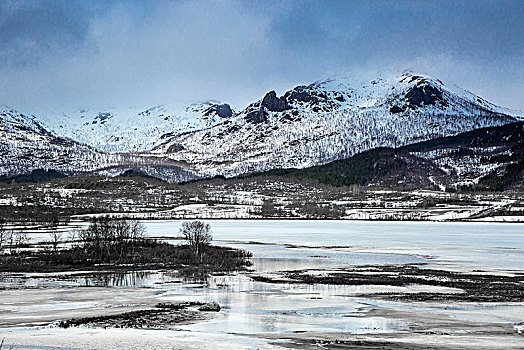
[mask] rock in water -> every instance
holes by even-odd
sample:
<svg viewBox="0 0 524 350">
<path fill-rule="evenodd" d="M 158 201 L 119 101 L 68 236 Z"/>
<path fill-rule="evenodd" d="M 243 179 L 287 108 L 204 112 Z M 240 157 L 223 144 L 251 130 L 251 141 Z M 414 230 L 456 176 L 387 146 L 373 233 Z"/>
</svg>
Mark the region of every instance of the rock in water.
<svg viewBox="0 0 524 350">
<path fill-rule="evenodd" d="M 201 306 L 198 310 L 201 311 L 210 311 L 217 312 L 221 310 L 221 308 L 219 304 L 213 301 L 212 301 Z"/>
</svg>

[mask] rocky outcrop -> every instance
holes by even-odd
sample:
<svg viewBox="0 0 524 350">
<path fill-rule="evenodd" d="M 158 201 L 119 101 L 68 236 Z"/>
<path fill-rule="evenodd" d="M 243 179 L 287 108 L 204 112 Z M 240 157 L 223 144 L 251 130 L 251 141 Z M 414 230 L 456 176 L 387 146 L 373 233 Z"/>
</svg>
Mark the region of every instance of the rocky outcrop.
<svg viewBox="0 0 524 350">
<path fill-rule="evenodd" d="M 319 101 L 318 97 L 313 95 L 309 90 L 307 86 L 297 86 L 292 90 L 287 92 L 284 96 L 286 100 L 291 102 L 292 101 L 309 103 L 308 102 L 316 103 Z"/>
<path fill-rule="evenodd" d="M 399 105 L 395 105 L 391 107 L 390 110 L 391 113 L 394 114 L 400 113 L 404 111 L 404 108 L 402 107 L 397 106 Z"/>
<path fill-rule="evenodd" d="M 201 311 L 206 311 L 217 312 L 221 310 L 221 308 L 219 304 L 213 301 L 200 306 L 198 310 Z"/>
<path fill-rule="evenodd" d="M 203 115 L 206 116 L 212 115 L 214 113 L 220 117 L 223 118 L 230 118 L 233 116 L 233 112 L 229 104 L 215 104 L 206 109 Z"/>
<path fill-rule="evenodd" d="M 262 101 L 261 106 L 265 107 L 266 108 L 270 111 L 276 112 L 280 112 L 285 110 L 289 108 L 289 107 L 285 98 L 278 98 L 275 91 L 269 91 L 264 97 Z"/>
<path fill-rule="evenodd" d="M 246 114 L 245 119 L 246 121 L 254 124 L 258 124 L 267 121 L 267 118 L 268 114 L 263 106 L 260 107 Z"/>
<path fill-rule="evenodd" d="M 407 92 L 405 96 L 410 105 L 419 107 L 423 105 L 435 105 L 437 101 L 443 101 L 442 91 L 435 87 L 431 85 L 427 85 L 416 86 L 412 88 Z"/>
</svg>

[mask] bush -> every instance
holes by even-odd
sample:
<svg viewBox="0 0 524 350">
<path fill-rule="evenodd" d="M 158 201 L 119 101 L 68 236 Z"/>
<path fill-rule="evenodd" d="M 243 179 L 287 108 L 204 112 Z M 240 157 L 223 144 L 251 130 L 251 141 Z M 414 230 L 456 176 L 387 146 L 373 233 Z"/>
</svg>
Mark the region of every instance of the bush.
<svg viewBox="0 0 524 350">
<path fill-rule="evenodd" d="M 139 222 L 132 220 L 120 220 L 107 216 L 97 217 L 92 218 L 88 229 L 78 232 L 80 247 L 95 260 L 101 262 L 121 261 L 127 256 L 134 253 L 137 247 L 144 240 L 145 226 Z"/>
<path fill-rule="evenodd" d="M 210 225 L 203 222 L 203 221 L 196 220 L 191 222 L 183 222 L 180 231 L 181 234 L 187 242 L 193 252 L 198 259 L 202 262 L 202 257 L 203 247 L 210 244 L 212 240 L 212 236 L 210 232 Z"/>
<path fill-rule="evenodd" d="M 8 248 L 12 249 L 10 254 L 0 254 L 0 271 L 34 272 L 39 271 L 59 271 L 96 266 L 100 268 L 108 264 L 114 267 L 124 264 L 123 268 L 168 268 L 172 267 L 196 271 L 207 271 L 211 270 L 220 271 L 232 270 L 251 265 L 250 259 L 251 253 L 246 251 L 209 245 L 212 239 L 209 225 L 199 221 L 183 223 L 183 228 L 187 233 L 187 244 L 181 245 L 176 245 L 144 237 L 144 225 L 136 221 L 120 220 L 106 216 L 92 219 L 89 228 L 69 237 L 72 247 L 58 247 L 63 242 L 61 233 L 52 233 L 44 249 L 35 251 L 17 249 L 24 241 L 25 235 L 10 235 Z M 14 244 L 10 244 L 12 236 Z"/>
</svg>

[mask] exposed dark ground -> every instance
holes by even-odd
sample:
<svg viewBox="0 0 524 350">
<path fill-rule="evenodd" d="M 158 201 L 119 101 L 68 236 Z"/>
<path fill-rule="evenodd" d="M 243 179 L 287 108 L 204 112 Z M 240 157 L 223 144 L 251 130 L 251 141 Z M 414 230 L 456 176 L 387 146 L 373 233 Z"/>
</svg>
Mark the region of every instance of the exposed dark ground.
<svg viewBox="0 0 524 350">
<path fill-rule="evenodd" d="M 177 325 L 192 323 L 206 319 L 207 315 L 203 312 L 197 311 L 189 308 L 205 304 L 198 302 L 186 302 L 188 303 L 170 304 L 157 304 L 156 308 L 150 309 L 140 310 L 111 315 L 73 319 L 62 321 L 58 323 L 58 327 L 65 328 L 83 326 L 94 328 L 125 328 L 148 329 L 171 329 Z"/>
<path fill-rule="evenodd" d="M 312 270 L 289 271 L 271 275 L 265 275 L 251 276 L 254 280 L 263 282 L 282 283 L 328 284 L 339 285 L 373 285 L 396 286 L 423 285 L 462 289 L 462 293 L 431 293 L 427 292 L 421 293 L 375 293 L 365 296 L 407 301 L 457 301 L 480 302 L 524 302 L 524 275 L 520 274 L 510 276 L 481 273 L 464 273 L 418 267 L 411 265 L 401 265 L 399 266 L 360 266 L 332 271 L 322 275 L 312 275 L 307 272 Z"/>
<path fill-rule="evenodd" d="M 55 251 L 51 250 L 23 251 L 17 253 L 0 255 L 0 272 L 51 272 L 87 270 L 100 271 L 105 271 L 109 270 L 117 272 L 163 269 L 175 269 L 179 271 L 184 271 L 188 274 L 199 272 L 213 272 L 237 270 L 241 270 L 250 265 L 249 257 L 251 256 L 249 252 L 229 248 L 214 246 L 205 247 L 203 261 L 198 261 L 187 246 L 156 242 L 150 242 L 137 246 L 135 250 L 117 261 L 99 261 L 88 258 L 90 253 L 86 253 L 77 248 L 66 249 Z"/>
<path fill-rule="evenodd" d="M 111 214 L 123 218 L 154 219 L 228 218 L 271 219 L 339 219 L 344 218 L 374 220 L 435 220 L 435 215 L 449 209 L 466 215 L 455 215 L 455 220 L 474 219 L 497 216 L 524 216 L 524 198 L 521 188 L 503 192 L 476 192 L 450 193 L 438 191 L 427 191 L 423 193 L 410 186 L 380 189 L 357 185 L 336 187 L 319 183 L 315 180 L 272 176 L 240 179 L 216 179 L 180 185 L 166 183 L 155 179 L 118 177 L 113 178 L 80 176 L 56 179 L 43 183 L 26 183 L 0 184 L 0 221 L 31 224 L 41 227 L 53 227 L 67 222 L 73 215 Z"/>
</svg>

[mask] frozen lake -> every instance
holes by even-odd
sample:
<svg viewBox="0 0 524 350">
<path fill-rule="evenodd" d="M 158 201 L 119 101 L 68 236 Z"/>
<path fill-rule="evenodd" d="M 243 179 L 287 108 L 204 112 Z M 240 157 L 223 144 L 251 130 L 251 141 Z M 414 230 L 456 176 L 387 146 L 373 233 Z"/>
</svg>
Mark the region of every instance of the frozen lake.
<svg viewBox="0 0 524 350">
<path fill-rule="evenodd" d="M 522 271 L 524 267 L 524 223 L 448 222 L 357 221 L 287 220 L 207 220 L 211 225 L 215 244 L 244 248 L 253 252 L 255 258 L 265 258 L 268 264 L 271 258 L 285 259 L 290 263 L 289 268 L 294 268 L 293 258 L 301 259 L 300 263 L 317 264 L 319 259 L 309 259 L 311 256 L 324 255 L 326 251 L 330 252 L 324 262 L 348 264 L 385 264 L 406 263 L 427 262 L 426 257 L 443 264 L 451 262 L 453 266 L 465 269 L 485 269 L 505 271 Z M 179 237 L 180 220 L 157 220 L 155 221 L 143 221 L 147 229 L 147 235 L 167 239 Z M 46 231 L 28 231 L 33 241 L 49 239 Z M 64 231 L 75 230 L 86 226 L 86 222 L 74 222 L 60 229 Z M 300 251 L 300 247 L 308 247 L 325 252 Z"/>
<path fill-rule="evenodd" d="M 345 261 L 339 254 L 329 259 L 332 263 L 355 264 L 372 264 L 422 262 L 413 256 L 433 257 L 442 262 L 452 262 L 465 268 L 476 268 L 518 271 L 524 270 L 524 224 L 511 223 L 389 222 L 363 221 L 339 221 L 237 220 L 206 221 L 211 224 L 215 243 L 243 247 L 253 252 L 255 258 L 292 258 L 302 254 L 293 249 L 281 249 L 288 246 L 325 247 L 335 248 L 337 252 L 353 252 L 359 255 L 347 255 Z M 150 236 L 177 237 L 181 221 L 145 221 Z M 371 256 L 365 253 L 385 253 L 394 255 L 386 257 L 382 254 Z M 268 246 L 249 244 L 254 242 L 272 245 Z M 316 255 L 307 251 L 304 255 Z"/>
<path fill-rule="evenodd" d="M 224 310 L 211 320 L 190 325 L 181 325 L 179 331 L 185 342 L 197 348 L 210 339 L 225 346 L 239 342 L 248 346 L 265 347 L 253 338 L 239 340 L 241 336 L 270 333 L 325 332 L 365 334 L 398 332 L 407 326 L 404 321 L 367 314 L 371 309 L 384 308 L 430 314 L 443 314 L 472 322 L 485 321 L 516 323 L 522 321 L 522 304 L 499 304 L 487 307 L 481 304 L 449 305 L 385 301 L 363 298 L 360 294 L 371 291 L 391 292 L 406 291 L 425 291 L 423 287 L 304 285 L 255 282 L 245 274 L 211 277 L 204 281 L 187 279 L 165 271 L 154 271 L 149 273 L 119 274 L 100 276 L 51 275 L 39 274 L 16 276 L 3 279 L 2 285 L 37 288 L 0 292 L 0 318 L 2 322 L 1 336 L 31 347 L 58 346 L 70 348 L 77 330 L 41 329 L 27 326 L 44 325 L 54 320 L 102 313 L 106 310 L 133 305 L 137 307 L 151 306 L 158 302 L 216 300 Z M 524 272 L 524 224 L 400 222 L 304 221 L 261 221 L 217 220 L 210 222 L 215 244 L 242 248 L 253 252 L 254 268 L 256 272 L 314 268 L 325 269 L 355 265 L 377 265 L 423 263 L 458 270 L 482 269 L 504 272 Z M 144 221 L 148 235 L 169 240 L 177 238 L 181 221 Z M 123 330 L 89 330 L 100 339 L 128 334 Z M 140 331 L 155 345 L 155 336 L 166 332 Z M 45 238 L 45 233 L 33 232 L 30 236 L 36 240 Z M 93 338 L 90 347 L 99 347 Z M 68 229 L 74 229 L 77 224 L 73 223 Z"/>
</svg>

